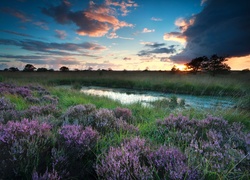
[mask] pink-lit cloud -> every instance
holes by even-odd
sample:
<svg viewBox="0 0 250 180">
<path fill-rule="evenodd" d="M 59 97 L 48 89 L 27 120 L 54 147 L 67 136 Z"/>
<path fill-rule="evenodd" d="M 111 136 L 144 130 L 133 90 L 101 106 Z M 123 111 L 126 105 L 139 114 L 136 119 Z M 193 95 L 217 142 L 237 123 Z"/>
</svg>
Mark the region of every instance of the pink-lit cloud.
<svg viewBox="0 0 250 180">
<path fill-rule="evenodd" d="M 101 37 L 109 33 L 110 29 L 114 32 L 119 29 L 125 27 L 133 27 L 134 25 L 124 21 L 120 21 L 116 16 L 117 12 L 115 8 L 111 7 L 113 6 L 117 7 L 118 5 L 124 13 L 126 9 L 130 7 L 136 7 L 137 5 L 131 1 L 118 3 L 119 2 L 114 2 L 110 0 L 106 0 L 104 4 L 97 4 L 90 0 L 89 6 L 87 9 L 80 11 L 76 11 L 74 12 L 70 10 L 71 6 L 63 1 L 60 5 L 56 6 L 52 6 L 48 8 L 43 8 L 42 12 L 47 15 L 55 19 L 58 23 L 63 24 L 74 23 L 79 28 L 75 31 L 80 35 L 84 36 L 97 37 Z M 111 36 L 112 38 L 112 33 Z"/>
<path fill-rule="evenodd" d="M 186 38 L 182 33 L 178 32 L 171 32 L 169 33 L 165 33 L 163 37 L 164 40 L 169 41 L 174 41 L 184 44 L 186 43 Z"/>
<path fill-rule="evenodd" d="M 111 6 L 115 6 L 120 7 L 120 11 L 122 12 L 122 16 L 126 16 L 130 11 L 127 9 L 133 7 L 135 8 L 138 7 L 138 4 L 133 1 L 130 0 L 119 2 L 112 0 L 106 0 L 106 5 Z"/>
</svg>

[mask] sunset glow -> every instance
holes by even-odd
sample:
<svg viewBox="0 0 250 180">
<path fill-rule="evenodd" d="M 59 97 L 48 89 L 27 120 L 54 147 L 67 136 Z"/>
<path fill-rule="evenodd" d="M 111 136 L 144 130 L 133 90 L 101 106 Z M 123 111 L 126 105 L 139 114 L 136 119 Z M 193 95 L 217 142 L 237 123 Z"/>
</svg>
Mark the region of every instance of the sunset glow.
<svg viewBox="0 0 250 180">
<path fill-rule="evenodd" d="M 0 49 L 0 70 L 11 67 L 18 67 L 21 71 L 27 63 L 32 64 L 37 68 L 41 67 L 52 68 L 57 70 L 62 66 L 66 66 L 72 69 L 86 69 L 90 68 L 96 69 L 131 70 L 169 70 L 176 64 L 181 71 L 185 69 L 184 64 L 199 56 L 210 56 L 214 54 L 230 58 L 228 63 L 232 70 L 239 70 L 250 68 L 250 51 L 249 46 L 250 38 L 248 30 L 250 28 L 249 21 L 248 2 L 244 0 L 237 1 L 195 0 L 182 0 L 178 1 L 170 0 L 149 0 L 145 1 L 139 0 L 98 0 L 88 0 L 84 1 L 76 0 L 35 1 L 27 0 L 2 0 L 0 11 Z M 233 20 L 237 16 L 237 21 Z"/>
</svg>

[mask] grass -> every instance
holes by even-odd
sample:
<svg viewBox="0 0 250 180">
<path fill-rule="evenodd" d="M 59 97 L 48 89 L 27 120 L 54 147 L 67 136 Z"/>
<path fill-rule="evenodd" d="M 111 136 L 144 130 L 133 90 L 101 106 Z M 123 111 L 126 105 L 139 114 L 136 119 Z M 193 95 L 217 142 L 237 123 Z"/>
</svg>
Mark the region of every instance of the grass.
<svg viewBox="0 0 250 180">
<path fill-rule="evenodd" d="M 77 88 L 81 85 L 85 86 L 93 85 L 117 88 L 127 88 L 141 90 L 151 90 L 165 92 L 199 95 L 209 95 L 230 96 L 237 97 L 249 94 L 249 73 L 233 72 L 227 75 L 218 75 L 214 77 L 207 74 L 199 74 L 195 75 L 184 72 L 177 74 L 173 74 L 170 72 L 157 72 L 159 71 L 145 72 L 129 71 L 125 72 L 119 71 L 107 71 L 102 72 L 94 71 L 85 71 L 83 72 L 0 72 L 0 76 L 2 76 L 4 80 L 9 81 L 30 83 L 39 82 L 40 84 L 55 85 L 74 85 L 73 87 Z"/>
</svg>

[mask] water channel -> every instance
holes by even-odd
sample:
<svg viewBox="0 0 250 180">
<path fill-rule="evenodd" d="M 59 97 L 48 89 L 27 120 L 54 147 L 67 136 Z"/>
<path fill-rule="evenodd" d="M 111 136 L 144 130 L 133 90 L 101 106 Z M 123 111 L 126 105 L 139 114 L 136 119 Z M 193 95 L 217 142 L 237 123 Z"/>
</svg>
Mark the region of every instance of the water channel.
<svg viewBox="0 0 250 180">
<path fill-rule="evenodd" d="M 91 86 L 87 87 L 82 87 L 80 91 L 83 93 L 90 95 L 101 96 L 107 97 L 114 100 L 119 101 L 123 104 L 130 104 L 139 102 L 143 104 L 144 105 L 150 105 L 150 102 L 163 99 L 169 99 L 173 96 L 177 96 L 177 101 L 180 101 L 182 99 L 186 100 L 185 101 L 185 106 L 187 107 L 202 108 L 230 108 L 234 107 L 236 101 L 232 98 L 228 97 L 206 96 L 197 96 L 189 95 L 177 94 L 165 93 L 150 91 L 143 91 L 133 90 L 118 88 L 110 88 L 102 87 Z"/>
</svg>

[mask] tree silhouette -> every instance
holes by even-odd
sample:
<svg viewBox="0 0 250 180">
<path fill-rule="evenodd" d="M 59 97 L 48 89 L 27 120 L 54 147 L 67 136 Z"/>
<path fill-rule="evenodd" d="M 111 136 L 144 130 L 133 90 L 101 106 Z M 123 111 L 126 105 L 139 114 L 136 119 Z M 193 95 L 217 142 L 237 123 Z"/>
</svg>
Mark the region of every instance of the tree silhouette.
<svg viewBox="0 0 250 180">
<path fill-rule="evenodd" d="M 191 60 L 191 62 L 185 64 L 186 67 L 191 70 L 191 72 L 195 73 L 195 75 L 198 71 L 202 70 L 202 64 L 207 61 L 208 61 L 208 58 L 205 56 L 201 56 L 203 57 L 198 57 L 194 59 Z"/>
<path fill-rule="evenodd" d="M 15 72 L 19 71 L 19 69 L 15 67 L 10 67 L 8 70 L 8 71 Z"/>
<path fill-rule="evenodd" d="M 38 68 L 37 71 L 38 72 L 44 72 L 48 71 L 48 69 L 43 67 L 42 68 Z"/>
<path fill-rule="evenodd" d="M 208 61 L 203 61 L 202 64 L 202 69 L 210 73 L 214 76 L 216 74 L 221 73 L 225 73 L 230 72 L 230 70 L 231 68 L 224 62 L 228 60 L 226 58 L 221 56 L 217 56 L 215 53 L 214 55 L 212 55 Z"/>
<path fill-rule="evenodd" d="M 34 71 L 36 68 L 31 64 L 26 64 L 23 70 L 23 71 L 30 72 Z"/>
<path fill-rule="evenodd" d="M 69 68 L 65 66 L 62 66 L 60 69 L 60 71 L 64 72 L 69 71 Z"/>
<path fill-rule="evenodd" d="M 171 68 L 171 72 L 174 73 L 180 72 L 180 69 L 175 66 L 177 65 L 175 65 Z"/>
</svg>

